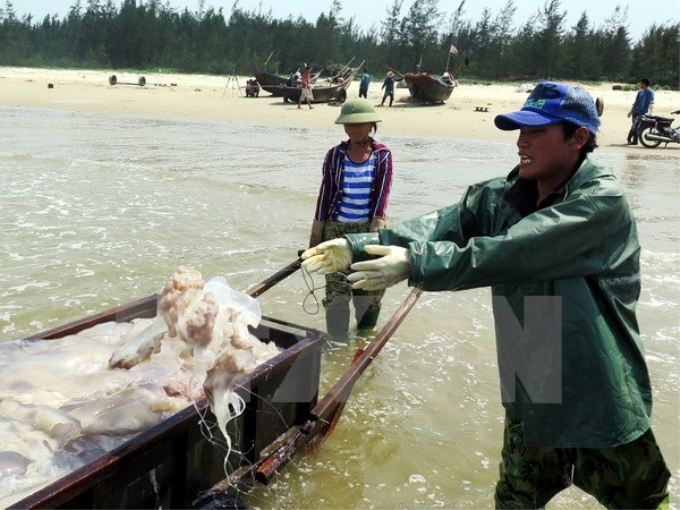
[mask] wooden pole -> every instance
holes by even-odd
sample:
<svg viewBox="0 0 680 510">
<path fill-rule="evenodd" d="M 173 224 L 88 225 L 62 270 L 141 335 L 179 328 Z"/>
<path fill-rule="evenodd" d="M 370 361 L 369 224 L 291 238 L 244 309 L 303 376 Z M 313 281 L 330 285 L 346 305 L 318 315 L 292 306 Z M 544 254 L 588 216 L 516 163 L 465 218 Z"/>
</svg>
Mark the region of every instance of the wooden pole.
<svg viewBox="0 0 680 510">
<path fill-rule="evenodd" d="M 302 260 L 299 257 L 298 259 L 289 264 L 285 267 L 263 281 L 250 287 L 246 293 L 250 296 L 254 298 L 260 295 L 273 286 L 295 272 L 300 269 Z M 300 256 L 303 250 L 300 250 L 299 254 Z"/>
<path fill-rule="evenodd" d="M 403 78 L 404 74 L 384 64 L 381 64 L 383 67 L 389 71 L 392 71 L 395 75 L 402 76 Z"/>
<path fill-rule="evenodd" d="M 273 55 L 274 52 L 272 51 L 267 59 L 264 63 L 263 68 L 264 69 L 266 70 L 266 66 L 269 61 Z"/>
<path fill-rule="evenodd" d="M 375 358 L 404 319 L 424 291 L 414 287 L 387 323 L 380 331 L 369 345 L 355 360 L 347 371 L 318 403 L 311 412 L 311 417 L 284 443 L 260 464 L 255 472 L 256 480 L 266 485 L 282 467 L 286 465 L 299 448 L 319 434 L 327 435 L 337 421 L 338 415 L 342 410 L 356 381 Z"/>
</svg>

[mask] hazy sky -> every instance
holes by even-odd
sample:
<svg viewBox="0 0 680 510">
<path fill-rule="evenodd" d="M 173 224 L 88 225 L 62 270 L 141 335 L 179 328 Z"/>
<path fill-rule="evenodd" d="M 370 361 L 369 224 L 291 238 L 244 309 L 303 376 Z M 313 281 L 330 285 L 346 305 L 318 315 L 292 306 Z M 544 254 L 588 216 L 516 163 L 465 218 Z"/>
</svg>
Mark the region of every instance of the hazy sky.
<svg viewBox="0 0 680 510">
<path fill-rule="evenodd" d="M 590 24 L 599 27 L 612 15 L 617 4 L 628 9 L 628 29 L 634 41 L 640 38 L 646 29 L 655 24 L 677 23 L 680 18 L 680 9 L 678 0 L 662 0 L 650 3 L 640 0 L 629 2 L 620 2 L 609 0 L 562 0 L 560 11 L 567 11 L 567 23 L 569 27 L 573 26 L 586 9 Z M 238 0 L 238 7 L 248 11 L 256 11 L 260 9 L 264 14 L 271 12 L 275 18 L 287 18 L 290 14 L 294 17 L 301 15 L 310 22 L 314 22 L 319 15 L 329 11 L 332 0 Z M 340 0 L 342 7 L 341 16 L 348 19 L 354 17 L 357 24 L 367 30 L 373 25 L 379 30 L 381 20 L 386 17 L 387 9 L 395 0 Z M 12 3 L 18 16 L 31 13 L 37 21 L 43 19 L 46 14 L 57 14 L 61 19 L 77 0 L 16 0 Z M 507 0 L 466 0 L 464 17 L 474 23 L 480 19 L 482 10 L 487 6 L 494 16 L 507 4 Z M 545 0 L 516 0 L 517 11 L 514 18 L 516 26 L 521 25 L 546 4 Z M 185 7 L 194 12 L 198 10 L 199 0 L 161 0 L 162 4 L 182 11 Z M 206 8 L 212 7 L 216 10 L 221 8 L 227 16 L 234 5 L 234 0 L 205 0 L 204 4 Z M 439 7 L 445 14 L 442 19 L 445 26 L 450 14 L 460 5 L 460 0 L 440 0 Z M 413 2 L 409 0 L 404 0 L 401 15 L 406 15 Z M 114 0 L 114 4 L 121 5 L 121 0 Z M 81 0 L 81 5 L 87 5 L 87 0 Z M 4 6 L 4 2 L 0 1 L 0 5 Z"/>
</svg>

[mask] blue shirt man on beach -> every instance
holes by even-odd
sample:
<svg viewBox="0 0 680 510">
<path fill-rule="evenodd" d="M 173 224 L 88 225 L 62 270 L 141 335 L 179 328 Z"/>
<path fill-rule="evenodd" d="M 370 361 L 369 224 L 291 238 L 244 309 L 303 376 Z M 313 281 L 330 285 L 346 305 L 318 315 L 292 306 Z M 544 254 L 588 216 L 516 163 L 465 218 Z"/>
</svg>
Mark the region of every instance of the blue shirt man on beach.
<svg viewBox="0 0 680 510">
<path fill-rule="evenodd" d="M 371 78 L 371 77 L 366 68 L 365 68 L 363 73 L 360 78 L 359 97 L 367 98 L 367 93 Z"/>
<path fill-rule="evenodd" d="M 639 90 L 631 109 L 627 115 L 632 118 L 632 124 L 629 132 L 627 141 L 628 145 L 638 145 L 638 135 L 636 127 L 637 120 L 643 115 L 651 113 L 654 101 L 654 91 L 649 86 L 649 81 L 647 78 L 643 78 L 638 82 Z"/>
</svg>

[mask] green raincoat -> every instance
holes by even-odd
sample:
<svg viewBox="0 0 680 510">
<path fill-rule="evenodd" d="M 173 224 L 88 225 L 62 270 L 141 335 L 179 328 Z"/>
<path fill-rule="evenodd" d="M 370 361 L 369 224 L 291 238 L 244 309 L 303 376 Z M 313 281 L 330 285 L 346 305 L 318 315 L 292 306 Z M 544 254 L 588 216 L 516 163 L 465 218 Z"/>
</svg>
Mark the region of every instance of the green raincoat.
<svg viewBox="0 0 680 510">
<path fill-rule="evenodd" d="M 549 205 L 523 215 L 508 197 L 527 181 L 519 180 L 517 167 L 506 179 L 494 179 L 470 187 L 460 202 L 376 233 L 347 235 L 355 261 L 368 258 L 362 247 L 368 244 L 394 245 L 409 248 L 411 267 L 409 284 L 430 291 L 459 290 L 490 286 L 492 291 L 502 398 L 509 415 L 523 420 L 526 444 L 556 447 L 608 448 L 631 442 L 649 429 L 652 404 L 651 388 L 635 313 L 640 290 L 639 255 L 640 250 L 635 223 L 621 186 L 610 170 L 597 166 L 587 158 L 560 192 L 551 198 Z M 507 325 L 508 310 L 520 326 L 529 322 L 525 313 L 536 298 L 558 304 L 552 318 L 559 318 L 557 337 L 546 328 L 545 342 L 528 341 Z M 556 379 L 560 385 L 558 399 L 543 399 L 540 390 L 554 385 Z"/>
</svg>

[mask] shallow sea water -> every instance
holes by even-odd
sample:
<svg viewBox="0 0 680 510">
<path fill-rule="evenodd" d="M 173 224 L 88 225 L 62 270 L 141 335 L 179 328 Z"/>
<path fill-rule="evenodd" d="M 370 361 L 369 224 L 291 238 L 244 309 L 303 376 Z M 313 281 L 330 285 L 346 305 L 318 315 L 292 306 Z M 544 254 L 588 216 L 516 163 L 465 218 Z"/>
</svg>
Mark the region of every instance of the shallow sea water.
<svg viewBox="0 0 680 510">
<path fill-rule="evenodd" d="M 307 243 L 325 151 L 342 139 L 340 130 L 241 126 L 230 123 L 115 119 L 106 116 L 22 108 L 0 108 L 0 340 L 25 336 L 158 291 L 180 263 L 198 268 L 206 277 L 224 275 L 233 288 L 244 290 L 291 262 Z M 502 417 L 488 288 L 456 293 L 425 294 L 356 385 L 337 428 L 320 449 L 301 451 L 269 487 L 260 486 L 242 498 L 253 508 L 491 508 L 502 436 Z M 593 158 L 614 168 L 625 187 L 636 216 L 642 244 L 643 293 L 638 311 L 654 386 L 655 432 L 674 476 L 671 487 L 678 500 L 680 468 L 678 428 L 680 421 L 680 292 L 680 173 L 677 150 L 660 148 L 628 154 L 618 147 L 601 147 Z M 377 138 L 394 151 L 395 177 L 389 210 L 390 220 L 397 222 L 457 201 L 468 184 L 507 173 L 517 161 L 513 134 L 506 142 L 391 136 L 387 125 L 381 125 Z M 323 330 L 323 313 L 317 309 L 323 294 L 323 278 L 306 279 L 298 271 L 259 298 L 265 315 Z M 346 346 L 327 346 L 323 356 L 322 393 L 344 372 L 361 340 Z M 562 508 L 599 508 L 594 500 L 571 488 L 558 496 L 550 506 Z M 387 291 L 381 326 L 409 291 L 404 284 Z"/>
</svg>

